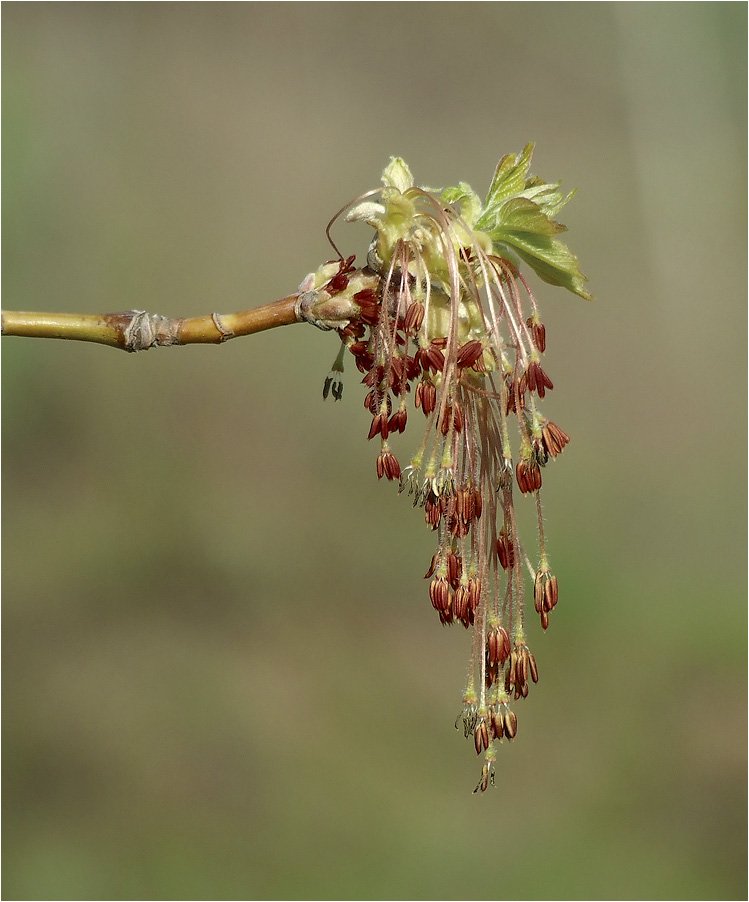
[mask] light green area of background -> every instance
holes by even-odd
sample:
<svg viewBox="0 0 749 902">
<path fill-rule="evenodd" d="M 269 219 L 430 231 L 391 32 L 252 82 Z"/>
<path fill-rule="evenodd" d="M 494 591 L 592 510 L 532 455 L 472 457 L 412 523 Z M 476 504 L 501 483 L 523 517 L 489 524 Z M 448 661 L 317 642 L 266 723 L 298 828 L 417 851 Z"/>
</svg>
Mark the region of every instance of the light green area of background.
<svg viewBox="0 0 749 902">
<path fill-rule="evenodd" d="M 358 376 L 349 374 L 342 404 L 322 403 L 321 386 L 336 350 L 335 338 L 301 325 L 215 347 L 160 350 L 136 356 L 76 343 L 4 339 L 4 897 L 11 899 L 386 898 L 737 899 L 746 897 L 745 335 L 746 8 L 744 4 L 43 4 L 15 3 L 3 8 L 3 303 L 6 308 L 96 311 L 142 308 L 178 315 L 237 309 L 283 296 L 330 254 L 323 227 L 339 205 L 376 184 L 390 153 L 404 155 L 422 184 L 468 182 L 483 192 L 499 155 L 537 141 L 535 171 L 580 191 L 563 216 L 597 300 L 591 304 L 536 282 L 549 337 L 546 361 L 556 387 L 544 409 L 573 439 L 545 478 L 548 530 L 562 597 L 549 634 L 530 633 L 542 680 L 522 705 L 517 742 L 500 750 L 496 790 L 472 796 L 479 769 L 471 748 L 453 731 L 469 649 L 464 632 L 439 629 L 421 579 L 433 545 L 417 511 L 376 478 Z M 363 253 L 368 237 L 363 225 L 337 230 L 344 251 Z"/>
</svg>

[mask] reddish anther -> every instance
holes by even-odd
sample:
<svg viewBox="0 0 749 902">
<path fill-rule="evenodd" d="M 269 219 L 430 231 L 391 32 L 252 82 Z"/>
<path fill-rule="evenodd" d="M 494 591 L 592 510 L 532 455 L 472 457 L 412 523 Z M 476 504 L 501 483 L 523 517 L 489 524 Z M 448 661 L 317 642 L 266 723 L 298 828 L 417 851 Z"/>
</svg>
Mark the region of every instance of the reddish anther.
<svg viewBox="0 0 749 902">
<path fill-rule="evenodd" d="M 432 557 L 429 567 L 424 577 L 425 579 L 429 578 L 433 575 L 440 560 L 440 554 L 439 549 Z"/>
<path fill-rule="evenodd" d="M 405 431 L 407 420 L 407 411 L 405 407 L 402 407 L 394 413 L 390 419 L 388 426 L 388 430 L 392 433 L 397 432 L 402 433 Z"/>
<path fill-rule="evenodd" d="M 537 462 L 532 458 L 524 458 L 519 461 L 516 468 L 516 476 L 518 485 L 522 493 L 530 493 L 539 490 L 542 484 L 541 470 Z"/>
<path fill-rule="evenodd" d="M 403 327 L 404 331 L 411 334 L 416 334 L 422 326 L 425 313 L 424 305 L 420 302 L 413 302 L 409 307 L 404 318 Z"/>
<path fill-rule="evenodd" d="M 446 577 L 435 577 L 430 584 L 429 589 L 429 594 L 433 607 L 438 611 L 443 611 L 447 610 L 449 602 L 449 585 Z"/>
<path fill-rule="evenodd" d="M 432 382 L 426 379 L 419 382 L 416 388 L 414 400 L 415 406 L 421 408 L 425 416 L 429 416 L 434 411 L 436 404 L 436 388 Z"/>
<path fill-rule="evenodd" d="M 416 358 L 425 373 L 430 370 L 441 373 L 445 365 L 445 357 L 441 346 L 443 340 L 434 339 L 428 347 L 424 348 L 419 348 L 416 353 Z"/>
<path fill-rule="evenodd" d="M 469 609 L 473 614 L 476 610 L 480 600 L 482 588 L 481 580 L 476 577 L 471 577 L 468 582 L 468 597 Z"/>
<path fill-rule="evenodd" d="M 453 607 L 455 618 L 462 623 L 466 630 L 470 624 L 470 608 L 469 604 L 468 589 L 466 585 L 460 585 L 455 591 Z"/>
<path fill-rule="evenodd" d="M 552 457 L 558 456 L 569 442 L 570 438 L 561 428 L 551 421 L 547 421 L 542 428 L 542 444 L 547 453 Z"/>
<path fill-rule="evenodd" d="M 521 381 L 521 395 L 524 381 L 527 387 L 530 392 L 536 391 L 539 397 L 543 398 L 547 389 L 550 390 L 554 388 L 553 383 L 538 362 L 531 362 L 528 367 Z"/>
<path fill-rule="evenodd" d="M 515 563 L 515 546 L 509 535 L 504 530 L 499 533 L 496 543 L 496 548 L 500 563 L 504 570 L 509 570 L 513 568 Z"/>
<path fill-rule="evenodd" d="M 471 340 L 459 348 L 457 356 L 457 365 L 459 369 L 472 367 L 476 363 L 483 353 L 483 347 L 481 341 L 477 340 Z"/>
<path fill-rule="evenodd" d="M 544 353 L 546 346 L 546 332 L 544 324 L 535 315 L 528 318 L 527 324 L 531 331 L 534 343 L 539 352 Z"/>
<path fill-rule="evenodd" d="M 348 285 L 349 281 L 348 276 L 341 272 L 332 277 L 325 288 L 330 294 L 342 292 Z"/>
<path fill-rule="evenodd" d="M 384 476 L 390 480 L 398 479 L 401 474 L 401 469 L 396 457 L 388 450 L 384 450 L 377 458 L 377 473 L 379 480 Z"/>
<path fill-rule="evenodd" d="M 387 439 L 389 433 L 388 420 L 387 414 L 383 413 L 379 413 L 374 416 L 369 430 L 368 439 L 370 440 L 380 433 L 382 439 Z"/>
<path fill-rule="evenodd" d="M 354 294 L 353 299 L 360 309 L 360 317 L 361 321 L 369 325 L 376 325 L 379 320 L 380 310 L 380 303 L 376 293 L 373 289 L 364 289 Z"/>
<path fill-rule="evenodd" d="M 453 423 L 456 433 L 460 433 L 462 431 L 464 424 L 462 409 L 459 403 L 455 403 L 453 410 Z"/>
</svg>

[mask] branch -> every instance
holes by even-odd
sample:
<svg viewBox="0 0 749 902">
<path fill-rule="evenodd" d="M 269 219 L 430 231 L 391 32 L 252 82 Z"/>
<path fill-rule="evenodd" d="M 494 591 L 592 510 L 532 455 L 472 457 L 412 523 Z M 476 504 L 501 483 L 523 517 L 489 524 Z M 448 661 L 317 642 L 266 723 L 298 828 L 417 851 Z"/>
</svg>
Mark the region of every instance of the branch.
<svg viewBox="0 0 749 902">
<path fill-rule="evenodd" d="M 214 313 L 192 318 L 173 318 L 138 310 L 104 314 L 88 314 L 2 311 L 2 335 L 12 336 L 65 339 L 93 342 L 132 352 L 146 350 L 152 347 L 208 343 L 220 344 L 233 338 L 299 322 L 308 322 L 322 329 L 335 328 L 344 324 L 358 312 L 351 300 L 330 296 L 325 292 L 312 291 L 288 296 L 265 306 L 228 314 Z"/>
</svg>

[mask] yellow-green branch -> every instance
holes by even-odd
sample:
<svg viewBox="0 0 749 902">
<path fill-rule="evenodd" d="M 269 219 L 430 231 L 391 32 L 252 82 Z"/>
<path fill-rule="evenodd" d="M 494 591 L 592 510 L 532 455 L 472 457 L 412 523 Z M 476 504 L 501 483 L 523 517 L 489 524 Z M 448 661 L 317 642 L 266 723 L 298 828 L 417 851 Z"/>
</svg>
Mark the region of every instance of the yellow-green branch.
<svg viewBox="0 0 749 902">
<path fill-rule="evenodd" d="M 137 310 L 115 313 L 89 314 L 15 311 L 2 311 L 2 335 L 7 336 L 66 339 L 93 342 L 132 352 L 158 347 L 193 344 L 218 344 L 234 338 L 298 322 L 308 322 L 325 329 L 345 324 L 356 312 L 350 300 L 331 298 L 324 292 L 308 292 L 288 296 L 265 306 L 227 314 L 214 313 L 190 318 L 173 318 Z"/>
<path fill-rule="evenodd" d="M 296 294 L 261 307 L 229 314 L 212 314 L 189 318 L 175 318 L 134 310 L 119 313 L 87 314 L 14 311 L 2 311 L 2 335 L 77 340 L 99 343 L 132 352 L 159 346 L 184 345 L 198 343 L 221 343 L 232 338 L 298 322 Z"/>
</svg>

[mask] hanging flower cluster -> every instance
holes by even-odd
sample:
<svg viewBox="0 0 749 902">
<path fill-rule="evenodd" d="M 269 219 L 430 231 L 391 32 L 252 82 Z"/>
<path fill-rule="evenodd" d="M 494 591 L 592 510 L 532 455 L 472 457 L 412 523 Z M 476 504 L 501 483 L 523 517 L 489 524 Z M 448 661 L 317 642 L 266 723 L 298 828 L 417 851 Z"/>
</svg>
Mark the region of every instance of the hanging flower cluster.
<svg viewBox="0 0 749 902">
<path fill-rule="evenodd" d="M 355 268 L 353 256 L 326 263 L 303 281 L 300 291 L 319 302 L 346 301 L 353 312 L 346 324 L 335 323 L 343 343 L 322 394 L 341 398 L 344 351 L 350 352 L 368 390 L 363 404 L 372 417 L 368 438 L 380 444 L 375 466 L 378 478 L 396 481 L 423 511 L 426 524 L 435 534 L 436 548 L 425 575 L 430 603 L 442 625 L 459 624 L 472 631 L 471 658 L 461 713 L 456 722 L 484 760 L 478 792 L 493 783 L 496 745 L 515 739 L 518 719 L 512 704 L 528 695 L 530 682 L 538 682 L 538 667 L 527 641 L 524 570 L 530 574 L 534 611 L 546 631 L 558 600 L 558 584 L 548 559 L 540 494 L 545 466 L 561 453 L 570 440 L 564 430 L 541 413 L 539 402 L 555 387 L 541 360 L 546 348 L 546 329 L 521 266 L 527 263 L 541 279 L 589 299 L 577 261 L 557 235 L 565 229 L 553 218 L 571 196 L 529 173 L 533 145 L 501 159 L 484 202 L 465 183 L 438 191 L 417 187 L 405 162 L 394 157 L 384 172 L 381 187 L 363 195 L 339 213 L 349 221 L 364 221 L 375 229 L 365 268 Z M 537 551 L 531 553 L 519 536 L 515 508 L 515 488 L 534 501 L 537 517 Z M 415 420 L 422 420 L 423 437 L 407 465 L 402 466 L 390 443 Z"/>
</svg>

